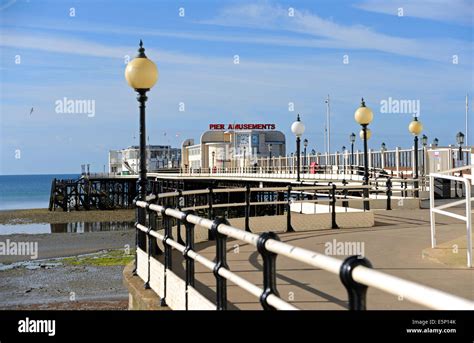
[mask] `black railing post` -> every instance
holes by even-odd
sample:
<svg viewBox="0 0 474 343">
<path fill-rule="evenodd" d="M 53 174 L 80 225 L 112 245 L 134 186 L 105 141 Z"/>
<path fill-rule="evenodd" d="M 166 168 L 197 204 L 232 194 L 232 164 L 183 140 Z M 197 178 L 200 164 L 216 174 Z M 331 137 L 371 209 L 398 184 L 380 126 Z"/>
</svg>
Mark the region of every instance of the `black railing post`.
<svg viewBox="0 0 474 343">
<path fill-rule="evenodd" d="M 251 232 L 250 227 L 250 222 L 249 224 L 250 218 L 250 209 L 251 211 L 250 204 L 250 199 L 251 195 L 250 186 L 247 182 L 245 194 L 245 231 L 250 232 Z"/>
<path fill-rule="evenodd" d="M 195 263 L 194 259 L 190 258 L 188 255 L 189 251 L 194 251 L 194 229 L 195 225 L 187 221 L 187 216 L 194 213 L 191 211 L 187 211 L 183 219 L 185 222 L 186 235 L 186 239 L 185 248 L 183 252 L 186 262 L 186 297 L 185 302 L 186 310 L 188 310 L 188 303 L 189 305 L 188 296 L 189 298 L 188 289 L 189 286 L 194 287 L 195 281 Z"/>
<path fill-rule="evenodd" d="M 226 252 L 226 248 L 227 236 L 224 235 L 218 232 L 218 226 L 221 224 L 228 224 L 227 220 L 222 217 L 217 217 L 213 222 L 211 229 L 215 238 L 216 242 L 216 264 L 213 271 L 214 275 L 216 279 L 216 304 L 217 310 L 227 310 L 227 280 L 223 277 L 219 275 L 219 269 L 222 268 L 229 269 L 227 263 Z"/>
<path fill-rule="evenodd" d="M 303 191 L 300 191 L 300 193 L 297 193 L 297 200 L 300 204 L 300 212 L 298 213 L 302 214 L 303 212 L 303 202 L 304 198 Z"/>
<path fill-rule="evenodd" d="M 392 182 L 390 176 L 387 180 L 386 185 L 387 191 L 386 189 L 387 202 L 386 206 L 386 210 L 391 210 L 391 204 L 392 186 Z"/>
<path fill-rule="evenodd" d="M 182 190 L 178 190 L 178 195 L 177 208 L 180 212 L 183 206 L 184 207 L 185 207 L 184 198 L 182 194 Z M 179 219 L 177 222 L 177 242 L 182 245 L 184 245 L 185 244 L 182 238 L 181 233 L 181 222 Z"/>
<path fill-rule="evenodd" d="M 157 230 L 157 212 L 152 210 L 150 211 L 149 212 L 149 225 L 151 228 L 151 230 Z M 153 247 L 151 252 L 152 256 L 157 255 L 161 255 L 164 253 L 163 252 L 158 245 L 155 237 L 151 237 L 152 247 Z M 158 203 L 157 199 L 155 202 Z"/>
<path fill-rule="evenodd" d="M 150 232 L 152 229 L 150 221 L 150 214 L 149 205 L 147 202 L 147 205 L 145 209 L 148 213 L 149 220 L 148 225 L 148 229 L 146 233 L 147 243 L 147 249 L 148 257 L 147 266 L 148 264 L 147 273 L 147 280 L 144 285 L 145 290 L 146 289 L 150 289 L 150 263 L 151 259 L 152 245 Z"/>
<path fill-rule="evenodd" d="M 158 216 L 158 212 L 154 211 L 150 211 L 149 223 L 151 228 L 156 231 L 158 230 L 157 220 Z M 152 251 L 152 255 L 163 255 L 164 253 L 158 245 L 157 243 L 157 239 L 153 237 L 153 244 L 154 248 Z M 158 195 L 161 192 L 158 184 L 157 187 L 156 197 L 154 200 L 154 204 L 159 205 L 163 202 L 162 199 L 160 199 Z M 161 219 L 161 225 L 163 229 L 163 216 Z"/>
<path fill-rule="evenodd" d="M 366 302 L 367 286 L 357 282 L 353 279 L 352 274 L 354 268 L 360 265 L 370 268 L 372 268 L 371 263 L 365 258 L 361 256 L 350 256 L 344 260 L 341 266 L 339 274 L 341 281 L 347 290 L 349 302 L 349 310 L 366 310 Z"/>
<path fill-rule="evenodd" d="M 165 232 L 163 241 L 165 253 L 164 254 L 164 292 L 163 290 L 164 295 L 161 301 L 161 306 L 166 306 L 167 286 L 167 271 L 172 269 L 172 247 L 166 243 L 168 239 L 173 239 L 172 234 L 172 229 L 170 221 L 171 221 L 169 217 L 165 214 L 166 210 L 164 206 L 161 212 L 163 220 L 164 232 Z"/>
<path fill-rule="evenodd" d="M 137 255 L 138 257 L 139 238 L 139 229 L 137 228 L 137 224 L 139 224 L 141 219 L 139 209 L 137 205 L 136 204 L 137 199 L 136 197 L 133 201 L 133 205 L 135 206 L 135 215 L 136 219 L 135 226 L 135 259 L 134 268 L 132 272 L 133 277 L 138 275 L 137 269 L 138 267 L 138 262 Z"/>
<path fill-rule="evenodd" d="M 137 273 L 138 266 L 137 255 L 138 247 L 137 243 L 138 239 L 138 230 L 137 225 L 139 224 L 137 220 L 134 225 L 135 229 L 135 249 L 134 268 L 132 272 L 133 277 L 134 276 L 138 276 L 138 271 Z"/>
<path fill-rule="evenodd" d="M 214 201 L 213 191 L 212 187 L 208 187 L 208 218 L 209 220 L 213 220 L 213 199 Z M 208 232 L 208 240 L 213 241 L 215 238 L 211 229 Z"/>
<path fill-rule="evenodd" d="M 348 183 L 348 182 L 345 178 L 344 180 L 343 178 L 342 183 L 344 187 L 343 193 L 344 195 L 344 199 L 348 199 L 347 198 L 348 192 L 348 189 L 346 187 Z M 342 206 L 346 208 L 349 207 L 349 202 L 346 200 L 345 200 L 342 202 Z"/>
<path fill-rule="evenodd" d="M 334 184 L 332 184 L 331 195 L 332 200 L 331 205 L 331 228 L 333 229 L 337 229 L 339 228 L 336 222 L 336 185 Z"/>
<path fill-rule="evenodd" d="M 145 290 L 146 289 L 150 289 L 150 270 L 151 252 L 151 234 L 150 236 L 151 227 L 148 227 L 148 229 L 146 233 L 147 239 L 148 260 L 147 265 L 148 263 L 147 280 L 144 285 Z"/>
<path fill-rule="evenodd" d="M 276 296 L 280 296 L 277 290 L 276 273 L 276 262 L 277 254 L 273 253 L 266 249 L 265 244 L 270 239 L 279 240 L 278 236 L 272 232 L 263 232 L 259 237 L 257 241 L 257 251 L 261 254 L 263 261 L 263 292 L 260 297 L 260 302 L 264 310 L 276 310 L 273 306 L 269 305 L 267 299 L 272 294 Z"/>
<path fill-rule="evenodd" d="M 287 202 L 286 206 L 287 212 L 287 227 L 286 232 L 294 232 L 291 221 L 291 189 L 292 189 L 291 185 L 288 185 L 287 194 Z"/>
</svg>

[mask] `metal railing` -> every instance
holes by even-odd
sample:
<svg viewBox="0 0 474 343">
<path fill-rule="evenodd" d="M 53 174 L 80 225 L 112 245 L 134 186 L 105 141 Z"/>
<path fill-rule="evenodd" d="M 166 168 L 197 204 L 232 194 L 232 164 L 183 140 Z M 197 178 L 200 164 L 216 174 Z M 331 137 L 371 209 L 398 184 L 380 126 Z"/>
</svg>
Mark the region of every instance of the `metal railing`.
<svg viewBox="0 0 474 343">
<path fill-rule="evenodd" d="M 327 209 L 321 209 L 319 213 L 331 213 L 331 228 L 338 228 L 337 219 L 338 212 L 336 210 L 337 206 L 345 208 L 345 212 L 351 207 L 358 206 L 362 212 L 367 209 L 363 204 L 371 200 L 365 197 L 364 189 L 370 189 L 370 186 L 360 185 L 337 185 L 332 182 L 327 185 L 301 186 L 271 187 L 252 187 L 248 186 L 237 188 L 209 188 L 200 190 L 178 191 L 158 194 L 156 201 L 173 205 L 184 211 L 198 211 L 207 210 L 207 217 L 212 220 L 220 209 L 220 215 L 229 218 L 230 209 L 244 208 L 242 216 L 245 220 L 245 231 L 251 232 L 250 223 L 251 211 L 253 207 L 254 216 L 286 214 L 286 232 L 294 231 L 292 225 L 292 211 L 290 206 L 300 204 L 300 213 L 303 213 L 303 204 L 314 204 L 314 214 L 318 214 L 318 205 L 327 205 Z M 233 200 L 222 195 L 240 195 L 240 201 Z M 274 209 L 258 213 L 257 207 L 271 207 Z M 390 210 L 391 191 L 389 187 L 387 202 L 387 209 Z M 263 194 L 273 194 L 269 198 L 261 199 L 257 196 Z M 201 197 L 201 204 L 196 197 Z M 221 194 L 220 200 L 215 198 Z M 278 209 L 279 205 L 284 209 Z"/>
<path fill-rule="evenodd" d="M 417 179 L 409 178 L 396 178 L 381 174 L 369 180 L 369 184 L 366 186 L 369 190 L 371 194 L 375 194 L 375 198 L 382 194 L 389 196 L 397 196 L 405 198 L 412 197 L 416 197 L 417 191 L 426 191 L 429 187 L 428 182 L 422 178 Z M 229 169 L 224 172 L 218 169 L 213 171 L 208 169 L 202 169 L 198 171 L 182 170 L 174 175 L 168 173 L 167 176 L 200 178 L 227 179 L 236 179 L 240 181 L 257 181 L 276 182 L 283 181 L 287 182 L 295 178 L 295 174 L 256 172 L 258 173 L 250 173 L 245 170 L 237 169 L 235 170 Z M 310 182 L 315 184 L 325 182 L 329 184 L 333 183 L 345 185 L 350 184 L 355 185 L 360 187 L 365 186 L 361 178 L 357 179 L 353 179 L 351 175 L 343 174 L 301 174 L 300 185 L 306 185 Z M 149 176 L 159 178 L 163 176 L 161 173 L 150 173 Z"/>
<path fill-rule="evenodd" d="M 464 184 L 465 195 L 465 199 L 460 200 L 437 206 L 435 206 L 435 187 L 430 187 L 430 212 L 431 234 L 431 247 L 435 248 L 437 244 L 436 239 L 436 214 L 438 214 L 454 218 L 466 222 L 467 254 L 467 267 L 472 268 L 472 235 L 471 231 L 472 225 L 472 201 L 474 200 L 471 196 L 471 186 L 473 182 L 473 178 L 472 174 L 462 174 L 462 171 L 467 170 L 471 171 L 474 167 L 474 165 L 455 168 L 438 173 L 433 173 L 429 175 L 430 180 L 430 184 L 435 185 L 435 179 L 441 179 L 459 182 L 460 184 Z M 462 215 L 447 211 L 445 210 L 453 207 L 465 204 L 465 215 Z M 460 176 L 454 176 L 455 173 L 460 173 Z M 457 194 L 457 185 L 454 190 Z M 449 190 L 451 190 L 451 185 L 449 185 Z"/>
<path fill-rule="evenodd" d="M 298 308 L 279 297 L 276 279 L 276 258 L 280 255 L 338 275 L 348 294 L 349 310 L 365 310 L 367 288 L 372 287 L 397 296 L 401 296 L 412 302 L 432 309 L 445 310 L 474 310 L 474 302 L 413 282 L 374 270 L 368 260 L 360 256 L 350 256 L 343 261 L 329 256 L 281 242 L 275 233 L 266 232 L 259 235 L 233 227 L 223 217 L 205 218 L 198 216 L 191 210 L 186 211 L 141 201 L 137 201 L 136 206 L 148 210 L 149 225 L 136 223 L 136 229 L 147 237 L 147 243 L 144 249 L 137 242 L 137 249 L 146 250 L 148 254 L 148 263 L 146 286 L 150 285 L 152 250 L 155 244 L 151 238 L 161 241 L 164 246 L 164 296 L 161 303 L 166 305 L 166 272 L 172 268 L 172 250 L 175 249 L 183 254 L 185 261 L 185 308 L 188 309 L 189 299 L 188 288 L 195 287 L 195 261 L 213 272 L 216 280 L 216 310 L 227 310 L 227 280 L 258 298 L 264 309 L 293 310 Z M 255 246 L 263 260 L 263 289 L 253 284 L 230 270 L 227 264 L 226 242 L 228 237 Z M 196 251 L 194 240 L 195 225 L 209 230 L 216 245 L 215 261 L 211 261 Z M 178 224 L 184 224 L 187 238 L 175 240 L 172 235 L 171 219 L 177 220 Z M 159 232 L 150 219 L 157 215 L 161 215 L 164 234 Z M 205 194 L 209 190 L 204 190 L 199 194 Z M 200 191 L 190 191 L 189 194 Z M 136 262 L 138 265 L 138 254 Z"/>
<path fill-rule="evenodd" d="M 288 174 L 295 174 L 297 167 L 297 159 L 295 155 L 286 157 L 284 156 L 258 157 L 254 154 L 237 155 L 227 161 L 223 158 L 218 159 L 218 164 L 215 159 L 209 161 L 209 170 L 213 172 L 219 169 L 221 173 L 236 172 L 242 172 L 251 173 L 268 171 L 273 173 Z M 351 175 L 361 173 L 364 159 L 364 152 L 357 150 L 352 154 L 348 149 L 342 152 L 307 154 L 302 153 L 300 157 L 300 173 L 317 174 L 344 174 Z M 405 177 L 414 175 L 415 163 L 415 153 L 414 148 L 408 149 L 397 148 L 389 150 L 381 151 L 368 149 L 368 170 L 382 172 L 393 177 Z M 419 175 L 423 176 L 427 174 L 429 169 L 428 156 L 430 151 L 436 151 L 438 148 L 422 147 L 418 149 Z M 464 147 L 461 149 L 463 156 L 463 161 L 469 162 L 472 147 Z M 439 149 L 449 151 L 449 156 L 457 156 L 459 152 L 458 147 L 448 147 Z M 206 167 L 192 168 L 188 167 L 182 170 L 196 173 L 204 171 Z"/>
<path fill-rule="evenodd" d="M 350 180 L 343 178 L 338 179 L 334 178 L 328 179 L 303 179 L 298 185 L 311 189 L 314 187 L 324 187 L 325 182 L 329 186 L 335 184 L 339 190 L 344 190 L 346 185 L 361 189 L 368 189 L 373 198 L 378 199 L 381 194 L 389 200 L 395 196 L 403 198 L 415 197 L 416 191 L 423 191 L 429 188 L 428 182 L 423 182 L 419 179 L 403 178 L 395 178 L 382 176 L 369 180 L 369 185 L 364 185 L 362 181 L 355 181 L 349 182 Z M 224 177 L 222 178 L 234 177 L 243 182 L 264 179 L 268 182 L 277 174 L 258 174 L 258 176 L 254 174 L 224 174 L 203 172 L 198 174 L 188 174 L 180 173 L 179 176 L 190 176 L 195 177 L 202 176 L 203 178 L 216 177 Z M 159 178 L 162 176 L 158 174 L 152 174 L 152 176 Z M 247 178 L 244 176 L 256 176 Z M 291 187 L 297 187 L 294 183 Z M 277 182 L 280 178 L 275 178 Z M 390 210 L 389 205 L 386 209 Z M 313 183 L 312 187 L 309 182 Z"/>
<path fill-rule="evenodd" d="M 178 172 L 182 175 L 196 176 L 200 175 L 217 176 L 232 176 L 255 177 L 263 177 L 273 179 L 295 179 L 297 174 L 297 169 L 296 165 L 286 165 L 280 166 L 263 164 L 259 165 L 240 167 L 228 167 L 200 168 L 196 169 L 190 168 L 180 168 Z M 302 180 L 311 179 L 336 180 L 350 180 L 362 182 L 363 174 L 363 168 L 355 165 L 352 166 L 348 165 L 343 168 L 338 168 L 331 165 L 320 165 L 316 166 L 302 165 L 300 169 L 300 177 Z M 379 168 L 369 168 L 369 178 L 382 177 L 387 177 L 392 176 L 384 170 Z"/>
</svg>

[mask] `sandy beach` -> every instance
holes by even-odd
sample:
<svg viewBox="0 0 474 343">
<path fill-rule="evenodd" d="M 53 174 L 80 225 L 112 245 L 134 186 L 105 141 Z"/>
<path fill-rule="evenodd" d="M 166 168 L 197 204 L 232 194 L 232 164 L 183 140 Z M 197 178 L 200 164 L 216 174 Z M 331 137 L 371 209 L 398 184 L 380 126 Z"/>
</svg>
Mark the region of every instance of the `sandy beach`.
<svg viewBox="0 0 474 343">
<path fill-rule="evenodd" d="M 125 264 L 133 260 L 134 248 L 134 230 L 124 231 L 111 231 L 76 233 L 25 234 L 0 235 L 0 242 L 18 243 L 25 242 L 37 244 L 37 259 L 32 259 L 28 256 L 0 254 L 0 309 L 127 309 L 128 294 L 122 282 L 122 272 Z M 46 209 L 32 209 L 30 210 L 16 210 L 0 211 L 0 224 L 17 225 L 35 223 L 107 222 L 134 222 L 134 210 L 64 212 L 60 211 L 50 212 Z"/>
</svg>

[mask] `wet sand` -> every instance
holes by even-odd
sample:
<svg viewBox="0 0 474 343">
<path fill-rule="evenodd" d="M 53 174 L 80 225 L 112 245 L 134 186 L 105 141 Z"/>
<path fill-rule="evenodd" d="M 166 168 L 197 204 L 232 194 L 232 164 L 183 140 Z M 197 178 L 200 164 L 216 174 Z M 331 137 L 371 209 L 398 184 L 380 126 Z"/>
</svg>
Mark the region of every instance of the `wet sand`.
<svg viewBox="0 0 474 343">
<path fill-rule="evenodd" d="M 135 235 L 134 229 L 124 231 L 112 231 L 77 233 L 27 234 L 0 235 L 0 242 L 36 242 L 38 247 L 38 258 L 31 261 L 30 256 L 0 255 L 0 265 L 4 270 L 0 270 L 0 309 L 59 309 L 83 310 L 126 309 L 128 304 L 128 294 L 122 280 L 123 265 L 96 265 L 85 263 L 74 265 L 70 263 L 56 263 L 58 258 L 71 257 L 74 261 L 78 255 L 96 253 L 101 251 L 134 249 Z M 32 210 L 22 210 L 0 211 L 0 224 L 50 223 L 122 221 L 127 222 L 134 221 L 134 210 L 63 212 L 50 212 L 46 209 L 36 209 Z M 40 265 L 35 269 L 31 269 L 30 262 Z"/>
<path fill-rule="evenodd" d="M 61 266 L 47 269 L 43 268 L 35 270 L 31 270 L 24 268 L 17 268 L 0 272 L 0 309 L 89 309 L 126 309 L 128 304 L 128 294 L 122 282 L 122 273 L 124 266 L 110 266 L 106 267 L 88 266 Z"/>
<path fill-rule="evenodd" d="M 69 263 L 56 263 L 66 260 L 57 258 L 72 256 L 69 261 L 75 261 L 78 255 L 113 249 L 124 251 L 129 248 L 133 254 L 134 246 L 134 230 L 118 232 L 114 231 L 77 234 L 8 235 L 0 236 L 3 243 L 8 239 L 12 242 L 38 242 L 38 259 L 32 260 L 27 256 L 0 256 L 0 266 L 9 268 L 12 262 L 16 262 L 15 267 L 10 269 L 0 271 L 0 309 L 95 309 L 99 310 L 108 309 L 127 309 L 128 303 L 128 293 L 123 284 L 122 275 L 124 265 L 97 266 L 86 263 L 74 266 Z M 30 263 L 40 264 L 36 269 L 31 269 Z M 74 292 L 74 300 L 70 298 Z"/>
<path fill-rule="evenodd" d="M 85 211 L 77 211 L 65 212 L 61 210 L 51 211 L 47 209 L 24 209 L 20 210 L 4 210 L 0 211 L 0 224 L 7 224 L 12 225 L 17 224 L 40 223 L 49 223 L 53 224 L 58 223 L 87 222 L 130 222 L 135 220 L 135 212 L 133 209 L 104 211 L 97 210 Z"/>
<path fill-rule="evenodd" d="M 134 230 L 129 230 L 125 231 L 109 231 L 99 232 L 77 233 L 38 234 L 34 235 L 28 234 L 0 235 L 0 241 L 6 242 L 7 238 L 11 242 L 37 242 L 38 246 L 38 259 L 45 259 L 72 256 L 100 251 L 110 249 L 117 249 L 134 248 L 135 237 Z M 8 263 L 29 260 L 29 256 L 13 255 L 0 255 L 0 263 Z"/>
</svg>

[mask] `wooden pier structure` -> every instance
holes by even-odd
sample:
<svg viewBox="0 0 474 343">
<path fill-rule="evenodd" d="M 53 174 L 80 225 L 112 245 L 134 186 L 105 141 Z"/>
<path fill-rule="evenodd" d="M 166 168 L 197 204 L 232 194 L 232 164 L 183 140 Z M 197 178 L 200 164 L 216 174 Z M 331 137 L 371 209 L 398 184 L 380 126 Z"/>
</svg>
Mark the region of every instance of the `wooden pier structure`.
<svg viewBox="0 0 474 343">
<path fill-rule="evenodd" d="M 87 175 L 83 175 L 76 179 L 53 179 L 51 187 L 49 206 L 50 212 L 60 208 L 64 211 L 79 210 L 108 210 L 133 208 L 133 201 L 137 195 L 136 184 L 136 177 L 131 177 L 127 178 L 123 177 L 119 178 L 103 177 L 91 177 Z"/>
</svg>

